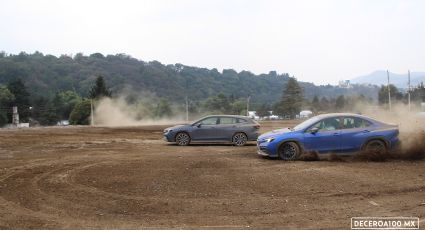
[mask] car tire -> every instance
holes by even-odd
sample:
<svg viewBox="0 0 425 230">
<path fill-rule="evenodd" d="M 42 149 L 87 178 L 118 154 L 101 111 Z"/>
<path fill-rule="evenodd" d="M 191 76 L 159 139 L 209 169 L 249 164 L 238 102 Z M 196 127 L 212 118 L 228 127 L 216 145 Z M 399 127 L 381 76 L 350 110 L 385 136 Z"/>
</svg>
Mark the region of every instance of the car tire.
<svg viewBox="0 0 425 230">
<path fill-rule="evenodd" d="M 239 132 L 240 133 L 235 133 L 232 138 L 232 143 L 236 146 L 244 146 L 247 142 L 248 139 L 245 133 Z"/>
<path fill-rule="evenodd" d="M 176 134 L 175 139 L 176 144 L 180 146 L 186 146 L 190 144 L 191 139 L 188 133 L 184 132 L 180 132 Z"/>
<path fill-rule="evenodd" d="M 300 157 L 301 153 L 300 147 L 299 147 L 297 143 L 293 142 L 286 142 L 282 144 L 281 144 L 278 150 L 278 155 L 281 160 L 290 161 L 296 160 Z"/>
<path fill-rule="evenodd" d="M 380 140 L 374 139 L 376 140 L 371 140 L 367 142 L 363 149 L 364 151 L 369 152 L 373 152 L 384 153 L 388 151 L 387 146 L 382 140 Z"/>
</svg>

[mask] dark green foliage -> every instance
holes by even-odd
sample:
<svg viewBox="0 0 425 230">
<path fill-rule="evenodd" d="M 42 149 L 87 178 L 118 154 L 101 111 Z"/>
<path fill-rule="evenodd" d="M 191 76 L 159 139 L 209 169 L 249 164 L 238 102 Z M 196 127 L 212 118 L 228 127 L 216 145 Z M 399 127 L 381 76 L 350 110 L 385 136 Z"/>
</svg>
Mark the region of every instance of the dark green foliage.
<svg viewBox="0 0 425 230">
<path fill-rule="evenodd" d="M 230 101 L 228 97 L 227 97 L 222 93 L 221 93 L 217 95 L 218 96 L 208 98 L 205 102 L 204 105 L 207 110 L 212 112 L 221 113 L 228 113 L 230 110 Z"/>
<path fill-rule="evenodd" d="M 172 116 L 172 112 L 171 107 L 168 101 L 164 99 L 161 99 L 157 105 L 155 112 L 155 116 L 160 118 L 164 117 L 168 117 Z"/>
<path fill-rule="evenodd" d="M 256 75 L 248 71 L 237 72 L 231 69 L 225 70 L 221 73 L 214 69 L 210 69 L 187 66 L 180 64 L 164 65 L 157 61 L 145 62 L 136 59 L 124 54 L 111 55 L 93 54 L 89 56 L 78 54 L 73 57 L 64 55 L 57 57 L 37 52 L 33 54 L 21 53 L 17 55 L 4 55 L 0 60 L 0 84 L 5 84 L 17 78 L 21 78 L 34 98 L 41 96 L 48 98 L 53 98 L 57 92 L 66 91 L 73 91 L 86 98 L 97 76 L 101 75 L 111 88 L 113 92 L 118 94 L 122 89 L 129 88 L 137 92 L 150 92 L 161 98 L 165 98 L 172 102 L 183 103 L 186 95 L 192 100 L 202 101 L 221 92 L 225 95 L 232 95 L 236 98 L 245 98 L 252 94 L 251 103 L 262 103 L 266 102 L 272 104 L 279 101 L 283 85 L 288 81 L 289 77 L 288 73 L 277 74 L 274 70 L 267 74 Z M 366 96 L 376 98 L 378 89 L 374 87 L 353 85 L 352 89 L 346 89 L 333 86 L 316 86 L 311 83 L 299 82 L 305 91 L 305 97 L 311 100 L 315 94 L 331 98 L 337 95 L 358 95 L 362 93 Z"/>
<path fill-rule="evenodd" d="M 71 112 L 75 106 L 77 104 L 82 101 L 82 99 L 76 92 L 70 91 L 64 91 L 66 92 L 61 92 L 56 94 L 54 99 L 53 100 L 53 104 L 56 109 L 58 118 L 62 120 L 68 120 Z"/>
<path fill-rule="evenodd" d="M 0 107 L 2 107 L 2 108 L 7 106 L 15 100 L 15 96 L 12 94 L 8 88 L 8 87 L 0 85 Z"/>
<path fill-rule="evenodd" d="M 295 118 L 296 114 L 297 116 L 301 110 L 301 108 L 303 104 L 304 99 L 303 95 L 303 91 L 302 89 L 295 78 L 290 78 L 283 91 L 282 98 L 280 103 L 277 109 L 278 109 L 277 113 L 280 115 L 286 116 L 290 116 L 291 118 Z"/>
<path fill-rule="evenodd" d="M 70 115 L 69 122 L 73 125 L 88 125 L 90 124 L 91 106 L 91 101 L 89 100 L 82 100 L 82 101 L 76 104 Z"/>
<path fill-rule="evenodd" d="M 388 88 L 389 87 L 382 85 L 378 93 L 378 100 L 379 104 L 388 104 Z M 390 84 L 389 86 L 390 90 L 391 100 L 393 102 L 400 101 L 403 99 L 403 95 L 394 85 Z"/>
<path fill-rule="evenodd" d="M 20 119 L 20 122 L 27 122 L 29 121 L 30 111 L 30 103 L 29 99 L 30 95 L 26 87 L 21 79 L 18 78 L 13 80 L 9 83 L 7 87 L 12 94 L 14 95 L 15 99 L 9 105 L 10 107 L 15 106 L 19 107 L 18 108 L 19 115 Z M 8 117 L 12 116 L 10 111 L 10 113 Z"/>
<path fill-rule="evenodd" d="M 55 125 L 59 120 L 59 116 L 58 116 L 56 108 L 51 101 L 45 98 L 41 97 L 40 97 L 36 99 L 35 98 L 31 112 L 31 117 L 41 125 Z"/>
<path fill-rule="evenodd" d="M 7 112 L 2 110 L 0 110 L 0 128 L 7 124 L 8 123 Z"/>
<path fill-rule="evenodd" d="M 94 99 L 99 99 L 103 97 L 109 97 L 111 96 L 111 92 L 107 87 L 105 82 L 102 76 L 98 76 L 96 79 L 95 85 L 91 87 L 89 94 L 89 98 Z"/>
<path fill-rule="evenodd" d="M 256 115 L 260 117 L 263 117 L 271 115 L 269 113 L 270 109 L 271 110 L 267 104 L 262 104 L 256 111 Z"/>
<path fill-rule="evenodd" d="M 340 95 L 336 100 L 335 104 L 335 108 L 338 110 L 340 110 L 344 109 L 346 103 L 345 101 L 345 97 L 342 95 Z"/>
<path fill-rule="evenodd" d="M 415 87 L 411 90 L 411 101 L 416 102 L 425 102 L 425 87 L 423 83 L 422 83 Z"/>
<path fill-rule="evenodd" d="M 11 113 L 12 109 L 10 105 L 15 99 L 14 95 L 9 91 L 9 89 L 5 86 L 0 85 L 0 128 L 9 122 L 8 115 L 9 114 Z"/>
<path fill-rule="evenodd" d="M 311 103 L 311 105 L 313 112 L 318 113 L 316 112 L 321 111 L 321 108 L 319 99 L 317 95 L 315 95 Z"/>
<path fill-rule="evenodd" d="M 204 101 L 203 106 L 204 110 L 210 112 L 208 113 L 222 114 L 246 115 L 246 107 L 247 103 L 246 98 L 237 98 L 232 94 L 228 97 L 222 93 L 217 94 L 219 95 L 209 97 Z"/>
</svg>

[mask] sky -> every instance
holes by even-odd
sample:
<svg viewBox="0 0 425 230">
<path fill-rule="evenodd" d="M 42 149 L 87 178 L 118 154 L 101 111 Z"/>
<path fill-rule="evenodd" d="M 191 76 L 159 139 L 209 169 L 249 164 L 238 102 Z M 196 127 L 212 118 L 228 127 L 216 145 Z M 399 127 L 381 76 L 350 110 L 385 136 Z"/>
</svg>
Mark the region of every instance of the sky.
<svg viewBox="0 0 425 230">
<path fill-rule="evenodd" d="M 0 0 L 0 50 L 17 55 L 21 51 L 29 53 L 37 51 L 58 56 L 62 54 L 74 55 L 81 52 L 87 55 L 98 52 L 105 54 L 125 53 L 144 61 L 157 60 L 165 64 L 181 63 L 186 65 L 210 68 L 225 69 L 231 68 L 237 71 L 247 70 L 257 74 L 272 71 L 294 75 L 298 80 L 323 84 L 336 84 L 339 80 L 348 79 L 368 74 L 376 70 L 389 70 L 396 73 L 411 71 L 425 71 L 425 1 L 421 0 L 209 0 L 123 0 L 116 1 L 99 0 Z"/>
</svg>

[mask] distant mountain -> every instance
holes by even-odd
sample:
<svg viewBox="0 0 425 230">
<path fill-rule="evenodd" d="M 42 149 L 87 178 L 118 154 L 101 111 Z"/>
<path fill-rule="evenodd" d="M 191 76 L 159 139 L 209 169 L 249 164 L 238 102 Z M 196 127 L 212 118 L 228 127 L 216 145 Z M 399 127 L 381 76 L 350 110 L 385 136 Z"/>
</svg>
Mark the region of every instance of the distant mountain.
<svg viewBox="0 0 425 230">
<path fill-rule="evenodd" d="M 361 76 L 351 79 L 351 83 L 356 84 L 365 84 L 382 85 L 386 85 L 387 83 L 387 72 L 383 70 L 378 70 L 367 75 Z M 398 74 L 390 72 L 389 74 L 390 76 L 390 83 L 395 85 L 397 87 L 403 89 L 407 88 L 408 80 L 407 72 L 403 74 Z M 411 86 L 415 86 L 423 82 L 425 83 L 425 72 L 411 72 L 410 77 L 411 75 Z"/>
</svg>

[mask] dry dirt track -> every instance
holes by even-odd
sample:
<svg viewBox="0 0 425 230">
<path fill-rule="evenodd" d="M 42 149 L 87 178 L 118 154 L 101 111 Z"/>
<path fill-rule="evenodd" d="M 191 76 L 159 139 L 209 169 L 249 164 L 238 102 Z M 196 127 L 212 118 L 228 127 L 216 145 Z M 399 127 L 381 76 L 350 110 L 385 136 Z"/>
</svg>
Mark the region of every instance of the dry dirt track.
<svg viewBox="0 0 425 230">
<path fill-rule="evenodd" d="M 163 126 L 128 128 L 77 127 L 10 130 L 0 130 L 0 229 L 128 229 L 199 228 L 212 229 L 216 228 L 233 229 L 243 228 L 318 229 L 350 229 L 350 216 L 410 216 L 425 217 L 425 183 L 425 161 L 393 161 L 377 163 L 363 162 L 285 162 L 257 157 L 255 145 L 236 147 L 229 145 L 200 145 L 181 147 L 164 143 L 161 139 Z M 265 123 L 263 131 L 271 129 L 271 125 L 281 127 L 287 124 Z"/>
</svg>

